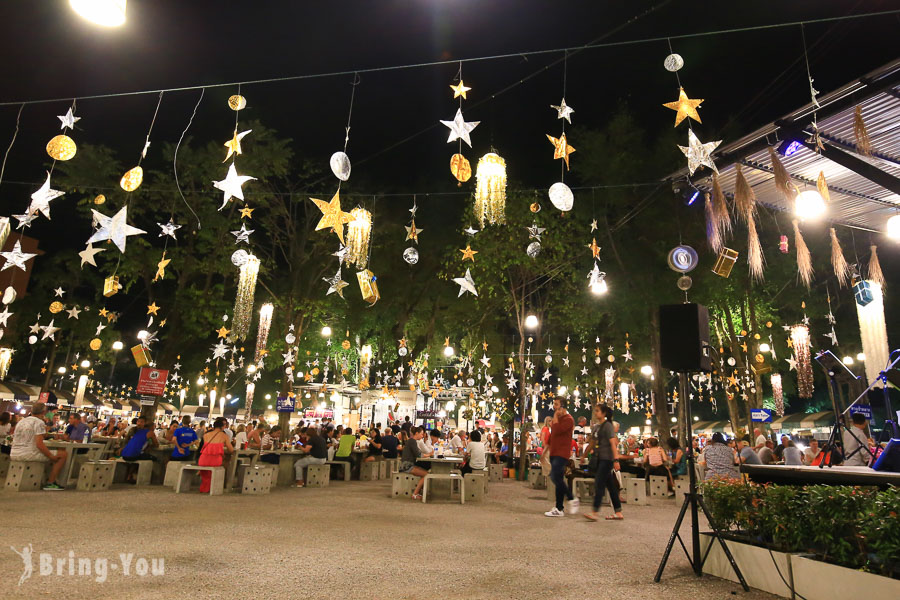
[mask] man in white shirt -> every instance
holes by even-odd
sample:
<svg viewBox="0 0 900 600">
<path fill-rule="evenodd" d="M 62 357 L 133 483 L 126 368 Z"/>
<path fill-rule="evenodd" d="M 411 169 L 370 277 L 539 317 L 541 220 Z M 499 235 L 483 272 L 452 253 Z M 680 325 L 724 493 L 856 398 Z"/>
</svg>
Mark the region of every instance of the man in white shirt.
<svg viewBox="0 0 900 600">
<path fill-rule="evenodd" d="M 844 461 L 843 466 L 867 466 L 872 456 L 868 451 L 866 429 L 867 425 L 867 421 L 864 415 L 856 413 L 851 416 L 851 426 L 845 429 L 842 436 Z"/>
<path fill-rule="evenodd" d="M 765 446 L 767 438 L 762 433 L 758 427 L 754 429 L 755 440 L 753 449 L 758 453 L 761 448 Z"/>
<path fill-rule="evenodd" d="M 33 405 L 31 415 L 27 417 L 17 424 L 11 445 L 10 456 L 10 461 L 22 461 L 53 462 L 47 484 L 42 489 L 56 491 L 64 489 L 55 482 L 65 464 L 67 456 L 66 451 L 61 449 L 54 453 L 47 448 L 44 442 L 44 437 L 47 432 L 45 420 L 46 404 L 38 402 Z"/>
<path fill-rule="evenodd" d="M 456 431 L 450 441 L 450 445 L 452 450 L 454 454 L 461 454 L 464 446 L 458 431 Z"/>
</svg>

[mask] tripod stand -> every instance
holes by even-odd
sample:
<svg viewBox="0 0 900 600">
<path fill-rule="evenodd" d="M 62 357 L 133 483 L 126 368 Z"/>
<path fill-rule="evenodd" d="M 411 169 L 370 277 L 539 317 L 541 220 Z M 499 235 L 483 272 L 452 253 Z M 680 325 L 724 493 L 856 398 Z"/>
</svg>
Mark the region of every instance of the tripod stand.
<svg viewBox="0 0 900 600">
<path fill-rule="evenodd" d="M 830 351 L 822 351 L 815 358 L 826 373 L 829 379 L 831 387 L 830 393 L 834 415 L 834 423 L 828 439 L 823 449 L 823 457 L 819 465 L 820 470 L 826 466 L 825 456 L 827 460 L 827 466 L 833 466 L 838 446 L 841 447 L 840 456 L 844 462 L 858 452 L 865 450 L 874 460 L 874 452 L 870 451 L 867 445 L 848 427 L 842 422 L 842 418 L 853 406 L 857 404 L 893 365 L 889 365 L 887 369 L 842 412 L 839 408 L 838 399 L 842 397 L 841 382 L 855 383 L 860 379 L 851 371 Z M 857 443 L 857 448 L 848 454 L 844 454 L 842 428 L 854 438 Z"/>
<path fill-rule="evenodd" d="M 749 587 L 715 524 L 703 499 L 702 495 L 698 493 L 692 437 L 692 421 L 688 391 L 687 373 L 679 373 L 680 398 L 685 404 L 686 434 L 685 447 L 689 480 L 689 488 L 676 521 L 654 579 L 658 583 L 661 578 L 674 544 L 677 538 L 696 576 L 702 576 L 702 568 L 712 547 L 712 542 L 705 553 L 701 558 L 698 506 L 702 510 L 712 531 L 745 591 L 749 591 Z M 681 525 L 689 508 L 691 515 L 691 538 L 692 552 L 688 552 L 680 532 Z"/>
</svg>

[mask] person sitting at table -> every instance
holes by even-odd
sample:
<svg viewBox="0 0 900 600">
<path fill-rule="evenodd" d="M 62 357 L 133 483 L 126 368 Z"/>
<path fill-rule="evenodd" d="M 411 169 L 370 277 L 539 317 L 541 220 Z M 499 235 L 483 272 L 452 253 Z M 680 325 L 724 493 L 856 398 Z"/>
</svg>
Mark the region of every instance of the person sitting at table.
<svg viewBox="0 0 900 600">
<path fill-rule="evenodd" d="M 58 449 L 55 453 L 47 448 L 44 442 L 44 437 L 47 433 L 45 420 L 46 404 L 39 402 L 32 406 L 31 415 L 21 420 L 17 425 L 14 432 L 10 452 L 10 461 L 37 462 L 53 462 L 47 484 L 43 486 L 43 490 L 58 491 L 65 489 L 55 482 L 66 463 L 67 453 L 64 449 Z"/>
<path fill-rule="evenodd" d="M 248 441 L 248 438 L 245 425 L 242 424 L 237 427 L 232 444 L 233 443 L 235 450 L 239 450 L 244 449 Z"/>
<path fill-rule="evenodd" d="M 261 441 L 260 448 L 261 451 L 270 450 L 275 450 L 280 448 L 281 428 L 278 426 L 274 426 L 263 434 Z M 261 455 L 259 460 L 271 464 L 277 464 L 280 462 L 279 455 L 275 453 L 266 453 Z"/>
<path fill-rule="evenodd" d="M 181 461 L 187 461 L 192 459 L 190 447 L 198 438 L 196 432 L 190 427 L 191 419 L 190 415 L 183 415 L 180 426 L 175 430 L 169 440 L 174 445 L 170 460 Z"/>
<path fill-rule="evenodd" d="M 147 446 L 158 447 L 158 441 L 151 425 L 144 416 L 137 417 L 135 426 L 131 429 L 125 439 L 121 453 L 121 457 L 128 462 L 132 462 L 140 460 L 147 460 L 156 461 L 155 457 L 145 452 Z"/>
<path fill-rule="evenodd" d="M 81 415 L 77 413 L 70 413 L 68 421 L 68 425 L 65 431 L 58 436 L 61 440 L 81 443 L 85 443 L 89 440 L 85 438 L 89 433 L 87 425 L 82 422 Z"/>
<path fill-rule="evenodd" d="M 382 456 L 382 438 L 378 428 L 373 427 L 369 434 L 370 436 L 368 448 L 369 454 L 365 457 L 364 462 L 370 462 L 375 460 Z"/>
<path fill-rule="evenodd" d="M 399 454 L 398 450 L 399 446 L 399 441 L 391 428 L 386 428 L 381 438 L 382 450 L 382 454 L 385 459 L 391 459 L 398 458 Z"/>
<path fill-rule="evenodd" d="M 351 428 L 348 427 L 343 429 L 342 433 L 338 439 L 338 446 L 335 452 L 334 460 L 352 463 L 352 453 L 356 439 Z"/>
<path fill-rule="evenodd" d="M 105 426 L 104 429 L 103 435 L 107 437 L 119 437 L 119 429 L 117 421 L 114 417 L 110 417 Z"/>
<path fill-rule="evenodd" d="M 815 460 L 818 456 L 820 451 L 818 441 L 814 438 L 810 440 L 809 445 L 803 452 L 803 464 L 808 466 L 812 465 Z"/>
<path fill-rule="evenodd" d="M 422 500 L 421 491 L 428 471 L 420 466 L 419 458 L 423 455 L 417 442 L 422 440 L 423 434 L 423 428 L 416 426 L 410 429 L 411 438 L 410 443 L 405 444 L 403 450 L 401 460 L 399 467 L 399 472 L 403 473 L 407 473 L 420 478 L 412 496 L 413 500 Z"/>
<path fill-rule="evenodd" d="M 464 451 L 464 462 L 460 469 L 463 475 L 476 471 L 484 471 L 487 467 L 485 449 L 483 442 L 481 440 L 481 435 L 479 431 L 475 430 L 470 434 L 468 443 Z"/>
<path fill-rule="evenodd" d="M 227 420 L 223 417 L 219 417 L 214 420 L 213 428 L 203 436 L 203 444 L 198 461 L 198 466 L 217 467 L 222 467 L 225 453 L 232 454 L 234 449 L 225 431 Z M 208 471 L 200 471 L 201 482 L 199 493 L 210 493 L 212 472 Z"/>
<path fill-rule="evenodd" d="M 268 428 L 268 427 L 264 422 L 260 421 L 250 433 L 248 437 L 248 447 L 252 449 L 261 449 L 262 438 Z"/>
<path fill-rule="evenodd" d="M 456 430 L 450 440 L 450 444 L 451 450 L 454 454 L 462 454 L 464 447 L 465 447 L 462 440 L 460 436 L 460 432 Z"/>
<path fill-rule="evenodd" d="M 680 445 L 679 440 L 675 437 L 670 437 L 667 442 L 669 449 L 669 455 L 671 463 L 670 473 L 672 478 L 676 477 L 685 476 L 687 473 L 687 463 L 686 456 Z"/>
<path fill-rule="evenodd" d="M 802 454 L 791 439 L 787 439 L 787 444 L 782 453 L 785 466 L 802 466 Z"/>
<path fill-rule="evenodd" d="M 321 436 L 314 426 L 306 428 L 305 432 L 305 436 L 307 440 L 305 445 L 298 449 L 307 455 L 294 463 L 296 487 L 302 487 L 305 485 L 304 470 L 307 466 L 314 464 L 324 464 L 327 460 L 327 446 L 325 438 Z"/>
<path fill-rule="evenodd" d="M 508 460 L 509 446 L 509 439 L 508 435 L 504 434 L 497 458 L 499 463 L 502 463 Z"/>
<path fill-rule="evenodd" d="M 734 451 L 726 443 L 725 436 L 720 432 L 715 432 L 699 457 L 699 462 L 706 466 L 705 480 L 713 479 L 719 477 L 726 478 L 739 479 L 740 475 L 736 465 L 736 456 Z"/>
<path fill-rule="evenodd" d="M 760 464 L 768 465 L 773 464 L 776 462 L 773 449 L 774 444 L 773 444 L 772 440 L 766 440 L 763 445 L 758 452 L 758 456 L 760 460 Z"/>
</svg>

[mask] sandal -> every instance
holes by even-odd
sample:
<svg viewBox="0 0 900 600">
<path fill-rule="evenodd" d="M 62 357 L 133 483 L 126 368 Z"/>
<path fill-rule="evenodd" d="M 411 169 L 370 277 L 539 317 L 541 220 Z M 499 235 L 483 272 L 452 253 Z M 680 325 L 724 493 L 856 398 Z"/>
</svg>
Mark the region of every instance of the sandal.
<svg viewBox="0 0 900 600">
<path fill-rule="evenodd" d="M 624 520 L 623 516 L 610 515 L 605 517 L 605 520 L 609 521 L 620 520 Z"/>
<path fill-rule="evenodd" d="M 583 516 L 590 521 L 594 522 L 598 521 L 598 517 L 593 513 L 584 513 Z"/>
<path fill-rule="evenodd" d="M 422 495 L 420 494 L 414 494 L 412 497 L 413 500 L 422 500 Z"/>
</svg>

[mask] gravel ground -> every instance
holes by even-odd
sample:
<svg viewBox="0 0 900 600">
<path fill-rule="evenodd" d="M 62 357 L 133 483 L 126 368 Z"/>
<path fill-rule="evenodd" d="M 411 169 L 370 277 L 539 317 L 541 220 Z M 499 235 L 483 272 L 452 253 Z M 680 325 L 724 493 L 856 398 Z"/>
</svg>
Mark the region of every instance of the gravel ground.
<svg viewBox="0 0 900 600">
<path fill-rule="evenodd" d="M 266 496 L 229 495 L 211 498 L 192 494 L 178 495 L 159 487 L 144 490 L 122 487 L 103 493 L 56 492 L 0 493 L 0 510 L 5 515 L 0 546 L 0 598 L 132 599 L 165 597 L 282 599 L 289 598 L 488 598 L 492 600 L 535 598 L 664 598 L 669 599 L 775 598 L 760 591 L 743 592 L 737 584 L 710 577 L 694 578 L 681 551 L 676 547 L 660 585 L 651 582 L 678 510 L 673 500 L 655 500 L 652 506 L 625 508 L 626 521 L 591 523 L 579 516 L 551 519 L 541 514 L 550 508 L 545 492 L 517 482 L 492 483 L 487 501 L 480 504 L 422 503 L 389 498 L 389 482 L 337 482 L 324 489 L 278 489 Z M 68 561 L 62 575 L 40 575 L 38 554 L 67 559 L 71 550 L 77 558 L 109 558 L 107 581 L 100 583 L 93 576 L 68 576 Z M 17 586 L 24 562 L 9 547 L 21 548 L 33 544 L 34 576 Z M 164 558 L 165 575 L 135 575 L 140 558 Z M 130 577 L 118 566 L 120 553 L 133 553 Z"/>
</svg>

